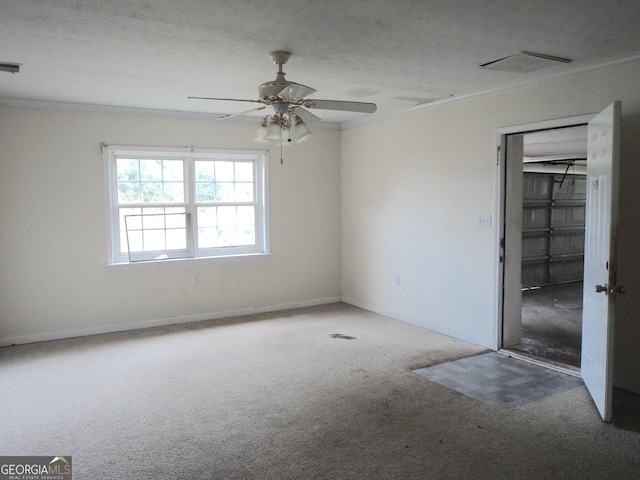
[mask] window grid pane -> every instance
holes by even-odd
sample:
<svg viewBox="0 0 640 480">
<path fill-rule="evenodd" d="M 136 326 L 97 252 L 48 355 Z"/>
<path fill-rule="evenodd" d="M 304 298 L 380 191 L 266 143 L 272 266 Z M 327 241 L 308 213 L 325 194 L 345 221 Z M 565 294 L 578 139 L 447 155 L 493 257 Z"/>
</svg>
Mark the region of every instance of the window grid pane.
<svg viewBox="0 0 640 480">
<path fill-rule="evenodd" d="M 204 249 L 221 247 L 242 246 L 251 246 L 256 245 L 256 225 L 255 187 L 254 183 L 255 171 L 254 162 L 196 160 L 195 172 L 197 212 L 197 240 L 198 248 Z"/>
<path fill-rule="evenodd" d="M 199 207 L 197 211 L 198 219 L 198 248 L 210 248 L 232 246 L 243 246 L 256 245 L 255 206 L 215 206 Z"/>
<path fill-rule="evenodd" d="M 215 161 L 209 160 L 196 160 L 195 167 L 196 176 L 195 181 L 196 203 L 251 203 L 255 202 L 254 167 L 254 162 Z"/>
<path fill-rule="evenodd" d="M 147 252 L 157 252 L 177 250 L 185 250 L 187 246 L 187 231 L 186 216 L 184 208 L 122 208 L 120 212 L 120 254 Z"/>
<path fill-rule="evenodd" d="M 215 154 L 208 158 L 200 158 L 187 154 L 170 154 L 165 158 L 155 157 L 155 153 L 125 154 L 119 157 L 115 151 L 113 155 L 115 170 L 114 201 L 117 208 L 113 217 L 116 234 L 114 238 L 118 243 L 116 253 L 126 257 L 131 261 L 149 260 L 187 256 L 205 256 L 209 255 L 262 252 L 256 235 L 264 235 L 264 224 L 258 222 L 257 213 L 262 208 L 258 200 L 263 197 L 257 182 L 261 177 L 257 168 L 264 160 L 261 156 L 231 159 L 232 154 L 224 153 L 224 159 L 215 158 Z M 188 221 L 189 212 L 194 213 L 193 222 Z M 185 176 L 187 171 L 192 172 L 190 177 Z M 241 247 L 237 251 L 228 247 Z"/>
<path fill-rule="evenodd" d="M 118 199 L 118 204 L 179 203 L 185 203 L 185 193 L 183 173 L 185 163 L 181 160 L 118 158 L 116 160 Z"/>
</svg>

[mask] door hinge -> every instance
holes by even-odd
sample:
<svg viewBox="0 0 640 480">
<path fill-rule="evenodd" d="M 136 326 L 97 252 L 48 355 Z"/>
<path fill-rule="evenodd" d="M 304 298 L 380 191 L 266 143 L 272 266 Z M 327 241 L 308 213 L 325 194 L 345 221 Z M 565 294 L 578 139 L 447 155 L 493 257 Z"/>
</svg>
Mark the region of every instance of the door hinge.
<svg viewBox="0 0 640 480">
<path fill-rule="evenodd" d="M 498 165 L 500 165 L 500 158 L 501 146 L 497 146 L 496 163 Z"/>
</svg>

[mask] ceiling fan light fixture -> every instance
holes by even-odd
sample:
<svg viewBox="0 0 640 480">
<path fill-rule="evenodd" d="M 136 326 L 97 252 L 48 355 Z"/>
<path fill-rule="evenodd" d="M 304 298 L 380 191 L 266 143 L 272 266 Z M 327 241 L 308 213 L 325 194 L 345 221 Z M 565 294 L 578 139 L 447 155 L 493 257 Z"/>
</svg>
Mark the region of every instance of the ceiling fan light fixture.
<svg viewBox="0 0 640 480">
<path fill-rule="evenodd" d="M 266 140 L 267 132 L 267 118 L 269 117 L 265 117 L 259 125 L 254 138 L 252 141 L 258 143 L 270 143 Z"/>
<path fill-rule="evenodd" d="M 265 140 L 270 143 L 281 143 L 283 136 L 283 129 L 281 124 L 275 119 L 271 119 L 271 120 L 266 128 L 266 134 L 264 137 Z"/>
<path fill-rule="evenodd" d="M 264 117 L 258 126 L 253 142 L 285 146 L 304 142 L 308 140 L 312 137 L 312 133 L 304 121 L 296 113 L 282 113 L 278 112 L 274 115 Z"/>
<path fill-rule="evenodd" d="M 305 122 L 298 117 L 294 125 L 294 135 L 297 143 L 302 143 L 310 139 L 313 134 L 308 127 Z"/>
</svg>

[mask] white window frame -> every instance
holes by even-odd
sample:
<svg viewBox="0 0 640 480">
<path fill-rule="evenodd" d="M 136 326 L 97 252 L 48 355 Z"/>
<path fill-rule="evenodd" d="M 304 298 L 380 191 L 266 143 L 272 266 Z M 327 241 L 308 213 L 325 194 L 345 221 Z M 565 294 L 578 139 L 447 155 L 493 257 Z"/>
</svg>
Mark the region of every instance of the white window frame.
<svg viewBox="0 0 640 480">
<path fill-rule="evenodd" d="M 104 145 L 103 150 L 105 177 L 107 236 L 107 265 L 134 265 L 155 264 L 167 262 L 181 262 L 228 259 L 242 259 L 268 255 L 269 251 L 267 188 L 268 160 L 268 152 L 260 150 L 236 150 L 144 147 L 136 146 Z M 185 203 L 176 206 L 185 208 L 187 229 L 187 249 L 178 251 L 167 251 L 168 255 L 151 255 L 147 258 L 140 257 L 135 261 L 130 261 L 129 255 L 120 251 L 120 226 L 116 161 L 118 157 L 126 157 L 152 159 L 182 160 L 184 164 L 184 173 Z M 195 196 L 195 161 L 199 159 L 210 160 L 251 161 L 254 165 L 255 244 L 246 246 L 222 246 L 210 248 L 198 248 L 198 225 L 196 210 L 198 206 Z M 148 208 L 154 208 L 155 204 L 147 204 Z"/>
</svg>

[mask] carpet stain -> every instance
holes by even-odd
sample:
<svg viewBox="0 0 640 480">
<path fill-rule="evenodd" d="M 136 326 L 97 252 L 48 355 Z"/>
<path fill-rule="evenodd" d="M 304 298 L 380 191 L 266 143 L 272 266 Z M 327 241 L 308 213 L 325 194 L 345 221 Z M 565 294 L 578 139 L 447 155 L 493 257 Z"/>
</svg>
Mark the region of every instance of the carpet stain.
<svg viewBox="0 0 640 480">
<path fill-rule="evenodd" d="M 329 337 L 339 339 L 351 340 L 355 340 L 357 338 L 355 337 L 346 335 L 338 333 L 333 333 L 335 334 L 330 334 Z"/>
</svg>

